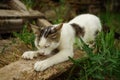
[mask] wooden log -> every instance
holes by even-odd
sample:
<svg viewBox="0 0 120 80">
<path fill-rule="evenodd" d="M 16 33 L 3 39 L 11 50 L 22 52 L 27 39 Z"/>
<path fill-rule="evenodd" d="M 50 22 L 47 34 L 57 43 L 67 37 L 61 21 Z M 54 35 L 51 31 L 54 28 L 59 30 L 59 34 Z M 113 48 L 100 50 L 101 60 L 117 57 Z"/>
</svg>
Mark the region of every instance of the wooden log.
<svg viewBox="0 0 120 80">
<path fill-rule="evenodd" d="M 31 60 L 26 60 L 20 59 L 20 60 L 10 64 L 0 69 L 0 80 L 49 80 L 54 78 L 58 76 L 64 72 L 68 70 L 72 67 L 73 63 L 71 61 L 67 61 L 53 66 L 42 72 L 38 72 L 34 71 L 33 67 L 35 62 L 38 61 L 38 57 L 37 59 Z M 82 57 L 84 53 L 81 51 L 76 51 L 75 53 L 75 57 L 73 58 L 78 58 Z M 39 58 L 43 59 L 46 57 L 41 56 Z"/>
<path fill-rule="evenodd" d="M 29 13 L 25 5 L 19 0 L 10 0 L 8 5 L 13 9 L 15 10 L 28 12 Z"/>
<path fill-rule="evenodd" d="M 31 13 L 22 12 L 14 10 L 0 10 L 0 19 L 9 18 L 43 18 L 45 16 L 43 14 L 37 11 L 29 12 Z"/>
</svg>

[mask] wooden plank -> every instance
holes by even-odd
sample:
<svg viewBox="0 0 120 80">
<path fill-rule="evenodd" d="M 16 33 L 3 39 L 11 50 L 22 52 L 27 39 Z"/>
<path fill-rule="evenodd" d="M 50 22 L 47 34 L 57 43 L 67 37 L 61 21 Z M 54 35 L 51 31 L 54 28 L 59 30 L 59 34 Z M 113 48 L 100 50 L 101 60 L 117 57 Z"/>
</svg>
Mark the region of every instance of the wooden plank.
<svg viewBox="0 0 120 80">
<path fill-rule="evenodd" d="M 19 24 L 23 24 L 24 23 L 23 19 L 0 19 L 0 25 L 5 25 L 16 24 L 14 25 Z"/>
<path fill-rule="evenodd" d="M 46 27 L 52 25 L 52 24 L 45 19 L 37 19 L 37 25 L 41 27 Z"/>
<path fill-rule="evenodd" d="M 30 10 L 30 13 L 22 12 L 14 10 L 0 10 L 0 19 L 9 18 L 40 18 L 45 16 L 41 13 L 37 11 L 33 11 L 31 12 Z M 34 13 L 33 14 L 33 12 L 34 12 Z"/>
<path fill-rule="evenodd" d="M 28 12 L 28 11 L 26 7 L 20 0 L 10 0 L 8 4 L 12 9 L 20 11 L 24 11 Z"/>
<path fill-rule="evenodd" d="M 17 31 L 15 32 L 22 30 L 24 22 L 24 20 L 22 19 L 7 19 L 1 20 L 0 18 L 0 34 L 3 33 L 10 33 L 14 31 Z"/>
<path fill-rule="evenodd" d="M 0 29 L 0 34 L 4 34 L 5 33 L 19 32 L 22 31 L 23 28 L 23 25 L 19 25 L 16 27 L 16 25 L 10 25 L 10 26 L 2 26 L 2 27 L 5 27 L 5 29 L 2 28 L 2 29 Z M 1 26 L 0 26 L 1 27 Z"/>
<path fill-rule="evenodd" d="M 10 7 L 8 5 L 0 3 L 0 9 L 10 9 Z"/>
<path fill-rule="evenodd" d="M 30 16 L 34 17 L 35 15 L 35 18 L 41 18 L 45 18 L 44 14 L 37 10 L 34 10 L 30 9 L 29 12 Z M 38 16 L 39 17 L 37 17 L 37 16 Z"/>
</svg>

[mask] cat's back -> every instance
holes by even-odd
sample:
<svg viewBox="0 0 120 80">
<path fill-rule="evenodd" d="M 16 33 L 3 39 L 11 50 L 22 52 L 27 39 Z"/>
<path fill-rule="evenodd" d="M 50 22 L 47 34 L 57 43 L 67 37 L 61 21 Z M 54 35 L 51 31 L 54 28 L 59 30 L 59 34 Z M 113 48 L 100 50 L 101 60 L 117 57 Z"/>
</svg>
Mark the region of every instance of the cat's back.
<svg viewBox="0 0 120 80">
<path fill-rule="evenodd" d="M 84 30 L 84 34 L 83 39 L 86 43 L 87 42 L 91 41 L 95 39 L 95 36 L 96 32 L 100 32 L 102 28 L 101 25 L 101 23 L 98 17 L 94 15 L 90 14 L 84 14 L 80 15 L 71 20 L 68 24 L 71 24 L 69 25 L 74 24 L 78 25 L 78 26 L 83 28 Z"/>
<path fill-rule="evenodd" d="M 100 19 L 96 16 L 91 14 L 82 14 L 80 15 L 79 15 L 74 18 L 70 21 L 69 22 L 69 23 L 80 22 L 84 22 L 94 20 L 98 20 Z"/>
<path fill-rule="evenodd" d="M 90 14 L 83 14 L 79 15 L 71 20 L 70 22 L 69 20 L 69 24 L 74 23 L 78 24 L 82 26 L 85 26 L 86 24 L 90 24 L 89 25 L 94 23 L 95 24 L 99 24 L 100 22 L 99 18 L 97 16 Z"/>
</svg>

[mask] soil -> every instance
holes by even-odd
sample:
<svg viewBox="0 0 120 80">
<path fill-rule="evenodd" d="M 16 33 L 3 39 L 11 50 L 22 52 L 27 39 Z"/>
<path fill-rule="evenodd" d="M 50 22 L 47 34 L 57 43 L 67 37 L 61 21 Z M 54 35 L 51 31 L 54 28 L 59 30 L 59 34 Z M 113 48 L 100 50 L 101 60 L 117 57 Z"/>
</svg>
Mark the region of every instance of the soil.
<svg viewBox="0 0 120 80">
<path fill-rule="evenodd" d="M 4 66 L 9 64 L 20 59 L 23 52 L 27 50 L 29 50 L 29 48 L 23 43 L 25 42 L 20 41 L 20 40 L 15 38 L 11 38 L 11 39 L 0 40 L 0 68 L 4 67 Z"/>
</svg>

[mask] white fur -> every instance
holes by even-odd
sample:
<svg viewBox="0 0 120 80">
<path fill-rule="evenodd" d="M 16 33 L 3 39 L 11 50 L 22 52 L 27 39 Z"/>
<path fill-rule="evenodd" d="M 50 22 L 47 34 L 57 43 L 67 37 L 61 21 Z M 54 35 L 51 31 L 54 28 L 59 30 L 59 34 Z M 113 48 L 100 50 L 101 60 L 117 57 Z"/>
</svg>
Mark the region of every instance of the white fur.
<svg viewBox="0 0 120 80">
<path fill-rule="evenodd" d="M 61 34 L 59 43 L 54 43 L 54 44 L 50 46 L 50 48 L 45 49 L 41 49 L 37 46 L 39 50 L 36 52 L 25 52 L 22 57 L 25 58 L 29 59 L 33 59 L 33 57 L 36 57 L 37 52 L 40 52 L 40 50 L 43 50 L 43 52 L 48 53 L 46 55 L 51 53 L 51 51 L 58 47 L 58 48 L 60 51 L 55 55 L 42 61 L 39 61 L 35 63 L 34 68 L 37 71 L 42 71 L 48 68 L 49 67 L 54 65 L 55 64 L 59 64 L 57 63 L 63 62 L 69 59 L 68 57 L 73 57 L 74 53 L 73 52 L 73 47 L 75 36 L 75 32 L 73 28 L 70 24 L 73 23 L 75 23 L 81 26 L 82 28 L 83 26 L 85 30 L 85 34 L 84 37 L 81 37 L 86 44 L 89 44 L 90 41 L 94 41 L 95 40 L 95 36 L 94 34 L 96 30 L 101 31 L 101 24 L 99 18 L 93 15 L 89 14 L 84 14 L 79 16 L 78 16 L 69 22 L 68 23 L 64 23 L 63 26 L 61 30 Z M 35 55 L 32 54 L 35 53 Z M 46 42 L 47 44 L 47 41 Z M 41 43 L 40 44 L 41 46 Z M 48 52 L 45 52 L 46 51 Z"/>
<path fill-rule="evenodd" d="M 28 59 L 34 59 L 32 58 L 37 57 L 38 53 L 38 51 L 28 51 L 24 52 L 24 54 L 22 56 L 23 58 Z"/>
<path fill-rule="evenodd" d="M 44 47 L 44 46 L 46 43 L 46 39 L 43 37 L 42 36 L 38 46 L 43 47 Z"/>
<path fill-rule="evenodd" d="M 90 41 L 94 41 L 95 37 L 94 34 L 97 29 L 99 32 L 100 32 L 102 28 L 101 25 L 99 18 L 93 15 L 89 14 L 84 14 L 79 16 L 78 16 L 69 22 L 69 24 L 73 23 L 77 23 L 78 24 L 82 27 L 84 27 L 85 31 L 85 36 L 83 37 L 82 38 L 85 43 L 89 43 Z M 78 17 L 80 18 L 77 18 Z"/>
</svg>

